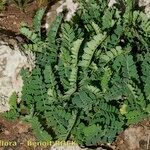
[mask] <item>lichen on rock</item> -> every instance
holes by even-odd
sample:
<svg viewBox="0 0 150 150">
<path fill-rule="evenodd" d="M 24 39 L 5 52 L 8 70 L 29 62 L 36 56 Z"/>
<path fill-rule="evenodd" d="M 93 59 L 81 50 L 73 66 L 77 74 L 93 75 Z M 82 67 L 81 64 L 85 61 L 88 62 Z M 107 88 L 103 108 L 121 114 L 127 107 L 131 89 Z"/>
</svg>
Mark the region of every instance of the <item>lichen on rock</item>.
<svg viewBox="0 0 150 150">
<path fill-rule="evenodd" d="M 22 53 L 16 45 L 14 50 L 6 42 L 0 41 L 0 112 L 8 111 L 10 109 L 9 102 L 9 97 L 13 94 L 11 93 L 16 92 L 18 95 L 18 102 L 20 101 L 21 93 L 21 91 L 23 83 L 22 79 L 19 73 L 22 67 L 23 68 L 28 68 L 31 70 L 34 66 L 34 55 L 32 54 L 25 55 L 23 52 Z M 27 56 L 30 55 L 30 57 Z"/>
</svg>

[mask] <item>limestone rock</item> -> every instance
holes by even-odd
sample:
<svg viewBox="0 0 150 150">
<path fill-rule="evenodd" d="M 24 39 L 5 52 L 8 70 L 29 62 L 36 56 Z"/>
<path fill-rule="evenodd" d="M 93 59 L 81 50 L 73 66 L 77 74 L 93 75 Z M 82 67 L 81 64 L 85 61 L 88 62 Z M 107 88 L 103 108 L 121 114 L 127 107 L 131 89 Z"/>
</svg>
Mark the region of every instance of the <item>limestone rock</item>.
<svg viewBox="0 0 150 150">
<path fill-rule="evenodd" d="M 145 12 L 149 19 L 150 17 L 150 0 L 139 0 L 138 4 L 139 4 L 140 7 L 145 7 Z"/>
<path fill-rule="evenodd" d="M 116 144 L 115 144 L 117 148 L 114 150 L 127 150 L 125 149 L 132 150 L 150 150 L 150 121 L 148 120 L 144 120 L 144 121 L 137 123 L 139 124 L 132 125 L 129 127 L 117 137 Z"/>
<path fill-rule="evenodd" d="M 56 11 L 57 11 L 57 14 L 61 12 L 65 9 L 67 9 L 67 11 L 68 11 L 65 19 L 67 20 L 65 21 L 70 21 L 71 19 L 74 15 L 78 8 L 78 3 L 76 3 L 72 0 L 65 0 L 64 4 L 63 2 L 62 5 L 59 7 L 58 7 Z"/>
<path fill-rule="evenodd" d="M 6 111 L 10 109 L 9 103 L 9 98 L 12 94 L 14 92 L 18 93 L 18 101 L 20 100 L 21 92 L 22 87 L 23 83 L 22 79 L 19 73 L 22 67 L 31 69 L 34 67 L 34 56 L 31 54 L 28 55 L 28 58 L 23 52 L 22 53 L 16 45 L 13 50 L 6 42 L 0 41 L 0 112 L 2 112 Z"/>
<path fill-rule="evenodd" d="M 116 0 L 110 0 L 108 4 L 109 7 L 112 7 L 116 2 Z"/>
<path fill-rule="evenodd" d="M 57 14 L 58 14 L 64 11 L 64 10 L 68 10 L 67 11 L 65 18 L 66 21 L 70 21 L 73 16 L 74 16 L 76 11 L 77 11 L 78 7 L 78 3 L 73 1 L 74 0 L 59 0 L 53 5 L 52 5 L 50 9 L 46 15 L 46 22 L 44 26 L 46 29 L 47 30 L 50 26 L 51 24 L 54 20 Z"/>
<path fill-rule="evenodd" d="M 139 5 L 140 6 L 145 6 L 149 4 L 150 4 L 150 0 L 138 0 L 139 2 L 138 1 Z"/>
</svg>

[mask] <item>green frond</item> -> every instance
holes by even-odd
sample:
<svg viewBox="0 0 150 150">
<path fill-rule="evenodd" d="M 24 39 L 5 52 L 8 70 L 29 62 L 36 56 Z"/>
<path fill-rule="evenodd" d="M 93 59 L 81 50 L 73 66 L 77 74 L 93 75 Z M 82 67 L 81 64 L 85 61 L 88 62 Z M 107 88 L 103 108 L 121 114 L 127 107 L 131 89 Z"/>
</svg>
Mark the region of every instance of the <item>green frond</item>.
<svg viewBox="0 0 150 150">
<path fill-rule="evenodd" d="M 104 69 L 104 73 L 101 79 L 101 86 L 102 90 L 104 93 L 109 89 L 108 85 L 109 81 L 111 78 L 112 72 L 110 68 L 109 67 L 105 67 Z"/>
<path fill-rule="evenodd" d="M 48 97 L 47 93 L 47 89 L 48 90 L 46 86 L 43 82 L 43 78 L 41 74 L 41 69 L 38 67 L 37 67 L 33 69 L 32 74 L 31 76 L 25 76 L 25 72 L 22 73 L 23 79 L 24 77 L 24 82 L 22 95 L 22 99 L 25 104 L 26 105 L 28 106 L 26 107 L 32 108 L 30 107 L 36 106 L 36 108 L 38 111 L 42 111 L 47 108 L 47 105 L 49 105 Z M 31 83 L 32 81 L 32 85 Z"/>
<path fill-rule="evenodd" d="M 40 41 L 34 44 L 25 44 L 23 45 L 23 49 L 26 51 L 30 51 L 37 52 L 44 53 L 44 48 L 46 48 L 46 46 L 44 42 L 42 41 Z"/>
<path fill-rule="evenodd" d="M 104 14 L 102 18 L 102 24 L 103 30 L 108 29 L 114 26 L 115 22 L 113 18 L 114 12 L 110 11 L 112 10 L 107 9 Z"/>
<path fill-rule="evenodd" d="M 141 66 L 142 70 L 142 75 L 143 73 L 142 80 L 144 83 L 144 90 L 147 100 L 150 100 L 150 54 L 148 53 L 146 54 Z"/>
<path fill-rule="evenodd" d="M 123 77 L 128 79 L 132 78 L 138 81 L 139 79 L 138 73 L 137 70 L 136 65 L 133 59 L 133 56 L 131 55 L 125 55 L 127 56 L 123 57 L 123 61 L 120 63 L 122 63 L 122 67 Z"/>
<path fill-rule="evenodd" d="M 9 99 L 10 110 L 3 113 L 3 116 L 7 118 L 7 119 L 14 120 L 18 118 L 19 118 L 20 115 L 19 110 L 17 104 L 18 106 L 17 101 L 17 97 L 18 97 L 16 92 L 13 92 Z"/>
<path fill-rule="evenodd" d="M 78 95 L 77 93 L 72 99 L 72 103 L 80 109 L 83 109 L 81 110 L 85 111 L 85 113 L 88 113 L 92 108 L 93 99 L 91 99 L 85 91 L 80 91 Z"/>
<path fill-rule="evenodd" d="M 83 39 L 79 39 L 77 40 L 73 43 L 73 47 L 71 49 L 71 71 L 70 75 L 69 80 L 71 86 L 75 84 L 76 84 L 77 80 L 78 68 L 77 64 L 78 66 L 78 60 L 79 62 L 78 57 L 78 55 L 80 47 L 83 41 Z"/>
<path fill-rule="evenodd" d="M 100 57 L 102 60 L 103 63 L 104 61 L 106 65 L 108 63 L 117 57 L 118 56 L 124 53 L 123 49 L 119 46 L 115 46 L 117 47 L 110 50 L 111 51 L 106 51 L 105 54 L 101 54 Z"/>
<path fill-rule="evenodd" d="M 38 10 L 35 15 L 33 19 L 33 26 L 35 33 L 37 33 L 40 38 L 41 36 L 41 21 L 45 12 L 45 8 L 42 8 Z"/>
<path fill-rule="evenodd" d="M 100 27 L 94 22 L 91 23 L 93 24 L 91 24 L 96 33 L 97 34 L 103 33 L 102 32 L 102 31 Z"/>
<path fill-rule="evenodd" d="M 78 69 L 79 68 L 75 67 L 73 68 L 72 69 L 70 75 L 69 81 L 71 86 L 75 84 L 76 84 L 77 80 L 77 77 Z"/>
<path fill-rule="evenodd" d="M 138 123 L 138 122 L 143 120 L 143 119 L 147 117 L 147 115 L 144 111 L 143 113 L 143 110 L 137 109 L 139 110 L 134 110 L 130 111 L 125 115 L 128 120 L 127 123 L 127 125 Z"/>
<path fill-rule="evenodd" d="M 99 88 L 96 87 L 91 85 L 87 85 L 85 88 L 95 95 L 97 98 L 102 97 L 102 93 Z"/>
<path fill-rule="evenodd" d="M 104 98 L 107 100 L 105 101 L 118 100 L 122 99 L 123 93 L 123 89 L 122 85 L 120 85 L 117 83 L 115 84 L 110 88 L 108 92 L 106 92 Z"/>
<path fill-rule="evenodd" d="M 51 99 L 53 101 L 57 99 L 57 95 L 56 88 L 57 83 L 55 77 L 55 76 L 50 65 L 49 66 L 45 66 L 45 69 L 43 73 L 44 73 L 44 81 L 47 85 L 48 90 L 47 93 L 49 97 L 49 99 Z"/>
<path fill-rule="evenodd" d="M 62 140 L 60 141 L 65 141 L 68 137 L 71 131 L 72 127 L 73 127 L 76 120 L 76 112 L 72 112 L 72 114 L 68 112 L 67 112 L 62 108 L 60 107 L 56 108 L 52 107 L 51 110 L 50 112 L 50 110 L 45 112 L 45 116 L 46 116 L 47 123 L 54 131 L 57 137 L 57 139 Z"/>
<path fill-rule="evenodd" d="M 83 49 L 84 51 L 83 55 L 82 56 L 82 61 L 80 62 L 80 66 L 82 66 L 84 68 L 90 67 L 89 66 L 93 57 L 94 53 L 98 47 L 103 41 L 106 37 L 106 35 L 104 34 L 97 34 L 99 35 L 95 35 L 92 39 L 91 41 L 87 42 L 87 46 Z"/>
<path fill-rule="evenodd" d="M 9 99 L 9 103 L 11 107 L 12 108 L 17 109 L 17 93 L 15 92 L 13 92 Z"/>
<path fill-rule="evenodd" d="M 60 28 L 63 16 L 62 14 L 59 14 L 52 23 L 48 30 L 46 39 L 45 40 L 47 48 L 47 52 L 50 53 L 50 59 L 53 66 L 53 63 L 56 63 L 57 59 L 58 52 L 58 48 L 57 35 Z"/>
<path fill-rule="evenodd" d="M 131 108 L 134 108 L 138 105 L 142 106 L 140 107 L 144 109 L 146 107 L 146 103 L 144 99 L 145 99 L 143 94 L 140 88 L 132 81 L 131 81 L 128 83 L 124 82 L 124 93 Z"/>
<path fill-rule="evenodd" d="M 15 120 L 19 118 L 20 116 L 20 114 L 18 110 L 13 108 L 11 109 L 10 110 L 5 112 L 2 114 L 6 119 L 11 120 Z"/>
<path fill-rule="evenodd" d="M 148 17 L 145 13 L 141 12 L 139 14 L 139 19 L 141 22 L 140 27 L 144 32 L 144 36 L 149 37 L 150 37 L 150 21 Z"/>
<path fill-rule="evenodd" d="M 79 39 L 73 42 L 73 47 L 71 49 L 71 53 L 72 61 L 71 59 L 72 66 L 77 66 L 78 62 L 78 57 L 79 53 L 78 55 L 79 51 L 79 50 L 83 41 L 83 39 Z"/>
<path fill-rule="evenodd" d="M 60 27 L 62 20 L 63 16 L 64 15 L 61 14 L 57 15 L 54 21 L 53 23 L 52 21 L 52 23 L 48 30 L 47 37 L 47 42 L 48 40 L 50 44 L 54 44 L 53 41 L 55 41 L 56 37 L 56 36 L 58 33 L 58 31 Z"/>
<path fill-rule="evenodd" d="M 37 140 L 43 141 L 46 142 L 44 141 L 48 141 L 52 140 L 52 137 L 47 133 L 49 132 L 46 132 L 39 121 L 38 117 L 35 115 L 34 116 L 28 115 L 30 116 L 26 116 L 23 120 L 31 124 L 33 130 L 33 134 L 36 136 Z"/>
<path fill-rule="evenodd" d="M 41 40 L 38 35 L 38 34 L 33 31 L 32 32 L 29 28 L 25 27 L 22 27 L 20 30 L 21 34 L 25 35 L 28 39 L 34 43 L 36 43 L 40 41 Z"/>
</svg>

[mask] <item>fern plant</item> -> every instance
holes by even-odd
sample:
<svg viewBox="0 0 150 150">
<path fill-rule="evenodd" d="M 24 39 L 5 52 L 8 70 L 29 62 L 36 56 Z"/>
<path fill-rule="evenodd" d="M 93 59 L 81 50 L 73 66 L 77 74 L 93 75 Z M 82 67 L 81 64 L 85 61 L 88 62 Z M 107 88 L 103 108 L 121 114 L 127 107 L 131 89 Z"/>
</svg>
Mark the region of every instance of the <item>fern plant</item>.
<svg viewBox="0 0 150 150">
<path fill-rule="evenodd" d="M 33 125 L 33 130 L 37 137 L 45 136 L 44 140 L 74 140 L 83 145 L 90 146 L 113 141 L 118 133 L 122 131 L 129 125 L 148 117 L 150 112 L 149 97 L 150 90 L 149 85 L 149 56 L 150 34 L 148 25 L 150 22 L 146 17 L 147 16 L 136 9 L 130 0 L 124 1 L 125 10 L 121 12 L 121 8 L 115 7 L 110 8 L 107 6 L 108 2 L 102 0 L 98 1 L 96 0 L 84 1 L 80 0 L 81 8 L 71 22 L 64 22 L 62 13 L 58 15 L 45 36 L 41 34 L 41 20 L 45 10 L 43 9 L 38 11 L 34 19 L 34 29 L 32 30 L 26 27 L 22 27 L 21 32 L 31 41 L 23 46 L 24 50 L 28 50 L 33 51 L 36 55 L 36 65 L 31 74 L 27 69 L 21 72 L 24 82 L 22 93 L 22 105 L 29 110 L 29 114 L 24 118 Z"/>
</svg>

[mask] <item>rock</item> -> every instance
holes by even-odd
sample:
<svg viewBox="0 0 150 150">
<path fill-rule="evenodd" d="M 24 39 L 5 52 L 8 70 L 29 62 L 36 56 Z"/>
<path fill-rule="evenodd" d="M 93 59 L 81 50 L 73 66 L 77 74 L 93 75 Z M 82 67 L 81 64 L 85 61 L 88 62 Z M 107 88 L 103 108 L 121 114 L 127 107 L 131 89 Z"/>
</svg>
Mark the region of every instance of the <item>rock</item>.
<svg viewBox="0 0 150 150">
<path fill-rule="evenodd" d="M 115 145 L 117 145 L 115 150 L 124 150 L 128 148 L 128 150 L 150 150 L 150 120 L 145 120 L 135 125 L 132 125 L 128 128 L 122 133 L 117 137 L 117 140 Z"/>
<path fill-rule="evenodd" d="M 96 149 L 91 148 L 93 149 L 89 148 L 81 148 L 78 144 L 74 142 L 69 141 L 67 142 L 61 142 L 63 143 L 60 142 L 56 143 L 52 146 L 50 150 L 107 150 L 105 149 L 101 148 L 103 147 L 94 148 Z"/>
<path fill-rule="evenodd" d="M 108 4 L 108 7 L 112 7 L 116 2 L 116 0 L 110 0 Z"/>
<path fill-rule="evenodd" d="M 139 7 L 145 7 L 144 10 L 145 8 L 145 12 L 149 19 L 150 17 L 150 0 L 140 0 L 138 1 Z"/>
<path fill-rule="evenodd" d="M 34 58 L 33 54 L 28 54 L 27 56 L 22 52 L 21 52 L 17 46 L 18 45 L 14 45 L 14 47 L 10 47 L 8 42 L 6 42 L 0 41 L 0 112 L 8 111 L 10 109 L 9 102 L 9 97 L 13 94 L 11 93 L 16 92 L 18 95 L 18 102 L 19 102 L 21 95 L 21 91 L 23 83 L 21 76 L 19 74 L 21 68 L 29 68 L 31 71 L 34 66 Z"/>
<path fill-rule="evenodd" d="M 145 6 L 149 4 L 150 4 L 150 1 L 148 0 L 138 0 L 139 6 L 142 7 L 140 6 Z"/>
<path fill-rule="evenodd" d="M 54 20 L 57 14 L 58 14 L 64 11 L 64 10 L 68 10 L 67 11 L 65 18 L 66 21 L 70 21 L 73 16 L 74 16 L 76 11 L 77 11 L 78 7 L 78 3 L 73 2 L 73 0 L 59 0 L 51 6 L 46 15 L 46 22 L 44 26 L 46 29 L 47 30 L 50 26 L 51 24 Z"/>
<path fill-rule="evenodd" d="M 76 3 L 72 0 L 65 0 L 64 4 L 63 2 L 62 5 L 59 7 L 58 7 L 56 11 L 57 11 L 57 14 L 61 12 L 63 12 L 64 9 L 68 9 L 66 10 L 68 11 L 65 19 L 66 21 L 70 21 L 73 16 L 74 16 L 76 11 L 77 11 L 78 7 L 78 3 Z"/>
<path fill-rule="evenodd" d="M 50 150 L 83 150 L 85 149 L 81 149 L 78 145 L 79 144 L 73 143 L 75 144 L 70 144 L 64 143 L 66 144 L 54 144 L 51 148 Z"/>
</svg>

